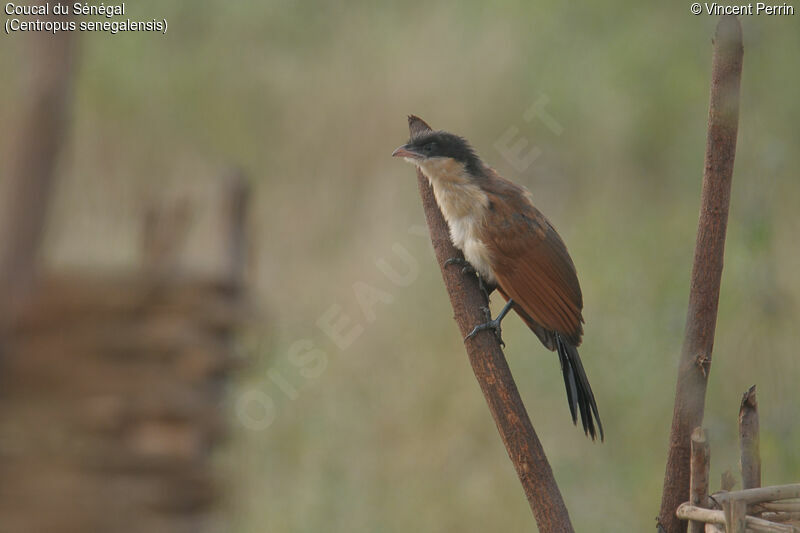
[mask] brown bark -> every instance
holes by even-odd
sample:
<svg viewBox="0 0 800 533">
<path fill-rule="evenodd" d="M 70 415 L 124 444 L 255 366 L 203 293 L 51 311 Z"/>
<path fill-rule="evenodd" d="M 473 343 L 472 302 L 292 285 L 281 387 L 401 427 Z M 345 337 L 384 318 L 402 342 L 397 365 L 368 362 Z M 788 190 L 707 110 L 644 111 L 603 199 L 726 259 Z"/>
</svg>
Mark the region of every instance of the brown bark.
<svg viewBox="0 0 800 533">
<path fill-rule="evenodd" d="M 693 429 L 702 425 L 706 388 L 711 361 L 723 262 L 724 248 L 738 125 L 739 94 L 743 50 L 740 24 L 735 16 L 723 16 L 717 26 L 713 49 L 711 91 L 706 152 L 700 214 L 692 275 L 684 342 L 679 366 L 674 409 L 659 520 L 660 525 L 668 533 L 685 531 L 687 525 L 676 517 L 675 510 L 689 495 L 690 461 L 690 434 Z"/>
<path fill-rule="evenodd" d="M 759 446 L 759 424 L 756 395 L 756 388 L 754 384 L 743 396 L 739 413 L 739 433 L 741 460 L 740 465 L 741 469 L 743 489 L 748 489 L 761 487 L 761 464 Z"/>
<path fill-rule="evenodd" d="M 498 340 L 491 332 L 485 332 L 464 343 L 472 367 L 511 460 L 517 472 L 539 528 L 540 532 L 573 532 L 568 512 L 542 447 L 529 418 Z M 476 325 L 486 321 L 481 308 L 489 305 L 475 277 L 462 275 L 460 267 L 443 265 L 446 260 L 453 257 L 464 258 L 450 240 L 448 227 L 435 200 L 432 189 L 426 178 L 418 171 L 419 188 L 433 246 L 452 305 L 461 335 L 466 336 Z M 412 136 L 431 128 L 420 119 L 411 115 L 409 125 Z"/>
</svg>

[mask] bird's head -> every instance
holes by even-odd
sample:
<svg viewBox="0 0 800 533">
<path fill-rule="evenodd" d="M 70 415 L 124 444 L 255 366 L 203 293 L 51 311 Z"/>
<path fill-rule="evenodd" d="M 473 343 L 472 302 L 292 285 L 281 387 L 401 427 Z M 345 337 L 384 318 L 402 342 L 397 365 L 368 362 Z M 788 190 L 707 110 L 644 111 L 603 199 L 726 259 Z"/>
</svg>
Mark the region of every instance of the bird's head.
<svg viewBox="0 0 800 533">
<path fill-rule="evenodd" d="M 392 157 L 402 157 L 407 161 L 421 168 L 429 178 L 434 178 L 443 169 L 456 169 L 461 173 L 465 173 L 474 178 L 482 176 L 484 167 L 480 159 L 468 142 L 464 138 L 445 131 L 428 131 L 412 137 L 407 144 L 399 147 L 392 153 Z"/>
</svg>

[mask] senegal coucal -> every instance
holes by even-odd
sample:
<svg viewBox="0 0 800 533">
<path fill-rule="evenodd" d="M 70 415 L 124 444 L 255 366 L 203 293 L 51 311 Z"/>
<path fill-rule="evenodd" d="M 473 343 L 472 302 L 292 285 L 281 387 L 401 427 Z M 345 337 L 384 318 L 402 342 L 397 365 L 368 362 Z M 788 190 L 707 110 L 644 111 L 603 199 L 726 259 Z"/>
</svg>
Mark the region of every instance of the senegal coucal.
<svg viewBox="0 0 800 533">
<path fill-rule="evenodd" d="M 462 252 L 488 293 L 496 288 L 508 302 L 496 319 L 477 326 L 468 337 L 486 329 L 494 329 L 499 337 L 501 321 L 511 308 L 517 313 L 547 348 L 558 353 L 571 414 L 575 424 L 579 411 L 585 433 L 594 439 L 598 436 L 603 440 L 603 431 L 593 393 L 577 350 L 583 336 L 582 295 L 575 267 L 562 240 L 547 218 L 533 205 L 531 194 L 525 189 L 505 179 L 484 163 L 464 138 L 444 131 L 433 131 L 425 127 L 414 130 L 414 120 L 426 126 L 422 120 L 411 116 L 412 136 L 408 143 L 396 149 L 392 154 L 417 166 L 430 182 L 438 205 L 449 227 L 452 241 Z"/>
</svg>

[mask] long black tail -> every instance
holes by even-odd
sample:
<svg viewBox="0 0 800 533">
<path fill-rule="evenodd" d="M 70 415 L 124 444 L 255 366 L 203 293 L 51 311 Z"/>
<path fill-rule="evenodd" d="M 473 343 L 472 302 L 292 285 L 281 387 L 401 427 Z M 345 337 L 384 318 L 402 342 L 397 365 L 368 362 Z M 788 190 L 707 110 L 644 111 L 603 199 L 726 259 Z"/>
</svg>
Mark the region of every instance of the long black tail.
<svg viewBox="0 0 800 533">
<path fill-rule="evenodd" d="M 557 349 L 565 384 L 569 406 L 573 421 L 577 425 L 576 404 L 579 409 L 584 432 L 594 440 L 599 432 L 601 442 L 604 438 L 603 430 L 594 396 L 576 347 L 563 339 L 556 332 Z"/>
</svg>

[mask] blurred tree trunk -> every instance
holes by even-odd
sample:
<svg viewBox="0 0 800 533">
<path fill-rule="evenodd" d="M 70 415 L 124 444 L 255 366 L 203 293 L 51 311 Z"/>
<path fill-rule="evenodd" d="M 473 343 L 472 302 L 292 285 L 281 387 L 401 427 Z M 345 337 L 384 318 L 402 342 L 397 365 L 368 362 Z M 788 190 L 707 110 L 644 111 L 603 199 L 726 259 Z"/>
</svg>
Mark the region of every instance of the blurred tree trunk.
<svg viewBox="0 0 800 533">
<path fill-rule="evenodd" d="M 17 100 L 20 104 L 20 113 L 9 155 L 8 179 L 5 185 L 4 195 L 6 204 L 0 237 L 0 289 L 5 297 L 4 305 L 12 304 L 22 297 L 35 278 L 36 262 L 41 243 L 54 180 L 55 168 L 66 134 L 74 73 L 76 40 L 74 32 L 59 32 L 54 35 L 46 32 L 33 32 L 23 37 L 28 40 L 25 78 L 20 96 Z"/>
</svg>

